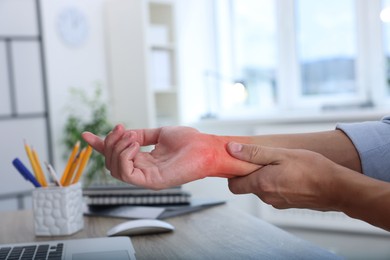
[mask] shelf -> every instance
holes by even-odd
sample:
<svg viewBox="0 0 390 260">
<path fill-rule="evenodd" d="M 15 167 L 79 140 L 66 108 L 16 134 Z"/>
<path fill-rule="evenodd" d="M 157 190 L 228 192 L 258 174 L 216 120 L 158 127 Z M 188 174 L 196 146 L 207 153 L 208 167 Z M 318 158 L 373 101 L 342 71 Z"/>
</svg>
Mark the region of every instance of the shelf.
<svg viewBox="0 0 390 260">
<path fill-rule="evenodd" d="M 108 10 L 108 17 L 107 21 L 109 30 L 108 41 L 110 61 L 111 81 L 114 104 L 113 108 L 115 119 L 135 128 L 149 128 L 162 124 L 179 124 L 179 102 L 178 98 L 179 88 L 177 68 L 179 67 L 177 63 L 176 35 L 175 24 L 175 1 L 150 1 L 128 0 L 109 1 Z"/>
</svg>

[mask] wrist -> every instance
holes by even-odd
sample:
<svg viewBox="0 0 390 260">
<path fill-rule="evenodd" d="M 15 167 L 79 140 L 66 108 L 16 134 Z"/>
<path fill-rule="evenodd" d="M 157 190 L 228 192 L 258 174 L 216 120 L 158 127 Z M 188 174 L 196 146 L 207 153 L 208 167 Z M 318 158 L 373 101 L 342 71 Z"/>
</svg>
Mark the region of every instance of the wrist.
<svg viewBox="0 0 390 260">
<path fill-rule="evenodd" d="M 215 156 L 214 155 L 215 161 L 214 160 L 216 176 L 219 177 L 224 177 L 228 178 L 240 176 L 244 176 L 249 174 L 260 168 L 261 166 L 248 162 L 237 159 L 230 155 L 227 148 L 228 143 L 233 142 L 248 144 L 252 143 L 251 142 L 251 137 L 232 136 L 228 136 L 208 135 L 209 141 L 212 145 L 212 149 L 214 150 Z"/>
<path fill-rule="evenodd" d="M 350 176 L 349 170 L 344 167 L 337 164 L 333 164 L 333 168 L 331 170 L 330 180 L 329 185 L 325 189 L 328 194 L 328 205 L 330 206 L 330 210 L 345 212 L 345 210 L 348 206 L 349 202 L 348 196 L 349 198 L 351 191 L 350 182 L 352 177 L 354 176 Z"/>
<path fill-rule="evenodd" d="M 334 199 L 333 202 L 335 206 L 335 210 L 343 212 L 352 217 L 356 217 L 356 212 L 365 207 L 368 203 L 367 202 L 371 194 L 370 190 L 373 184 L 377 181 L 370 178 L 360 173 L 340 165 L 336 165 L 337 168 L 333 183 L 334 181 L 333 195 Z M 376 192 L 373 190 L 374 194 Z"/>
</svg>

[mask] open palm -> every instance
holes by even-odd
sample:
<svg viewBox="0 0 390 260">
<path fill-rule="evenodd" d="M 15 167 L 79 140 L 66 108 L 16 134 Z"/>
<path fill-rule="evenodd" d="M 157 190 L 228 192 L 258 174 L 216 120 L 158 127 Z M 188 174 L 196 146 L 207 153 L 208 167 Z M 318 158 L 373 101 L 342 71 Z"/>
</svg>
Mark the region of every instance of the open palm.
<svg viewBox="0 0 390 260">
<path fill-rule="evenodd" d="M 154 189 L 161 189 L 174 186 L 181 185 L 185 183 L 210 176 L 217 177 L 232 177 L 245 175 L 257 169 L 259 166 L 238 160 L 230 156 L 226 150 L 226 145 L 228 141 L 221 137 L 201 133 L 193 128 L 187 127 L 165 127 L 153 129 L 125 130 L 123 126 L 119 125 L 103 140 L 89 132 L 83 133 L 83 137 L 92 147 L 105 156 L 106 166 L 114 177 L 129 183 L 136 185 Z M 142 151 L 141 146 L 155 145 L 153 149 L 149 152 Z"/>
</svg>

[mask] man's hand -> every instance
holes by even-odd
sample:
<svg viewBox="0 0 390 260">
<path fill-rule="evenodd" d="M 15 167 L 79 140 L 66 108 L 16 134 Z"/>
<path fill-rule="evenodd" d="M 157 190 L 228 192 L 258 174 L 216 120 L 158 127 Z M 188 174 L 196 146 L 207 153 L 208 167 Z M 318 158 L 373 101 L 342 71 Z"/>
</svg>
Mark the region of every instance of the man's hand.
<svg viewBox="0 0 390 260">
<path fill-rule="evenodd" d="M 247 176 L 229 179 L 229 189 L 236 194 L 252 193 L 268 204 L 280 209 L 287 208 L 309 208 L 319 210 L 335 210 L 337 206 L 340 202 L 336 195 L 339 191 L 334 190 L 333 182 L 336 181 L 337 173 L 352 172 L 352 171 L 334 163 L 320 154 L 306 150 L 298 149 L 294 149 L 274 148 L 256 145 L 246 145 L 235 143 L 228 143 L 228 152 L 235 158 L 260 165 L 264 165 L 260 169 Z"/>
<path fill-rule="evenodd" d="M 374 179 L 337 164 L 320 154 L 307 150 L 295 149 L 273 148 L 255 145 L 243 145 L 236 143 L 228 143 L 228 150 L 231 155 L 239 159 L 265 166 L 247 176 L 229 179 L 229 187 L 232 192 L 238 194 L 253 193 L 265 202 L 279 209 L 290 208 L 305 208 L 324 211 L 330 210 L 341 211 L 353 218 L 357 218 L 390 231 L 390 208 L 383 205 L 390 205 L 390 183 Z"/>
<path fill-rule="evenodd" d="M 207 177 L 224 177 L 228 178 L 232 177 L 245 175 L 257 169 L 259 166 L 236 159 L 230 156 L 226 150 L 227 142 L 225 138 L 201 133 L 193 128 L 185 127 L 165 127 L 153 129 L 125 130 L 122 125 L 118 125 L 107 136 L 104 140 L 93 134 L 88 132 L 83 133 L 83 138 L 96 150 L 105 156 L 106 167 L 111 171 L 112 176 L 128 183 L 153 189 L 161 189 L 174 186 L 181 185 L 188 182 Z M 154 145 L 154 149 L 150 152 L 141 152 L 140 147 L 149 145 Z"/>
</svg>

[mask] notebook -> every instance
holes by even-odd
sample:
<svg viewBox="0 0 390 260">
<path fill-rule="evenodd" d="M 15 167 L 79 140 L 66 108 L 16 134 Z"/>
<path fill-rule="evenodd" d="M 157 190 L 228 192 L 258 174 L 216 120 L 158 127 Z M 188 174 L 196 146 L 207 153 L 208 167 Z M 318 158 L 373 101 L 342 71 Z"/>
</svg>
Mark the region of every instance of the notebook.
<svg viewBox="0 0 390 260">
<path fill-rule="evenodd" d="M 139 206 L 154 205 L 188 205 L 190 202 L 191 194 L 182 190 L 180 186 L 162 190 L 156 191 L 128 185 L 126 186 L 121 185 L 115 186 L 105 185 L 107 186 L 92 186 L 83 188 L 83 196 L 87 205 L 92 206 L 127 205 Z"/>
<path fill-rule="evenodd" d="M 101 238 L 96 238 L 76 239 L 27 243 L 9 244 L 0 244 L 0 259 L 34 259 L 67 260 L 135 260 L 135 251 L 129 237 L 103 237 Z"/>
</svg>

